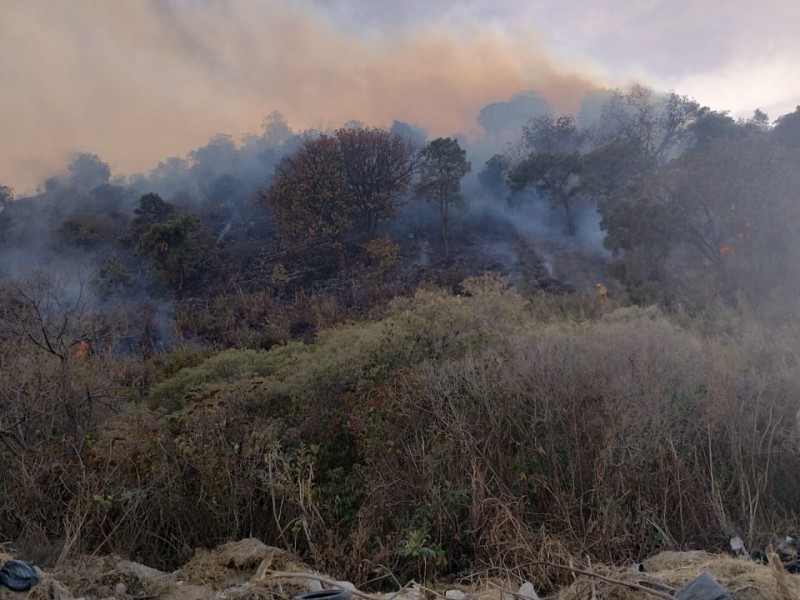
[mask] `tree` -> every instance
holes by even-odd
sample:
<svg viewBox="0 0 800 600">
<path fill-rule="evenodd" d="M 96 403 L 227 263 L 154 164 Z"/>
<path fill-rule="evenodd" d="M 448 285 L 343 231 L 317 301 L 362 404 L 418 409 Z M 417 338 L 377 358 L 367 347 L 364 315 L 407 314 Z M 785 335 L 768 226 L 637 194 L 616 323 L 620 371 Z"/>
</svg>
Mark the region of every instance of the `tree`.
<svg viewBox="0 0 800 600">
<path fill-rule="evenodd" d="M 519 192 L 530 186 L 549 199 L 553 207 L 560 207 L 564 209 L 567 233 L 575 236 L 576 228 L 573 212 L 573 204 L 581 191 L 579 184 L 582 165 L 580 154 L 576 153 L 552 153 L 532 154 L 509 171 L 509 182 L 512 193 Z"/>
<path fill-rule="evenodd" d="M 496 193 L 507 193 L 506 175 L 511 166 L 511 160 L 506 154 L 496 154 L 487 160 L 483 168 L 478 175 L 479 183 L 488 191 Z"/>
<path fill-rule="evenodd" d="M 0 184 L 0 242 L 4 241 L 6 229 L 7 229 L 10 222 L 10 219 L 6 210 L 8 204 L 14 199 L 14 193 L 13 188 Z"/>
<path fill-rule="evenodd" d="M 587 138 L 587 132 L 578 129 L 576 119 L 570 115 L 563 115 L 557 118 L 550 116 L 543 116 L 530 120 L 523 128 L 522 142 L 528 151 L 534 153 L 573 153 L 579 151 Z"/>
<path fill-rule="evenodd" d="M 605 143 L 624 140 L 636 144 L 644 155 L 659 165 L 664 165 L 679 152 L 679 148 L 689 135 L 688 128 L 697 118 L 701 110 L 700 104 L 685 96 L 681 96 L 673 92 L 666 94 L 657 94 L 652 90 L 640 85 L 634 85 L 627 91 L 615 90 L 611 98 L 603 107 L 601 124 L 598 133 L 601 142 Z"/>
<path fill-rule="evenodd" d="M 788 147 L 796 148 L 800 148 L 800 106 L 797 106 L 794 112 L 786 114 L 778 118 L 772 131 L 772 136 L 780 143 Z"/>
<path fill-rule="evenodd" d="M 699 111 L 697 119 L 687 128 L 693 137 L 696 146 L 703 146 L 725 137 L 741 137 L 744 132 L 743 128 L 739 127 L 734 119 L 725 112 L 714 111 L 704 108 Z"/>
<path fill-rule="evenodd" d="M 770 129 L 770 120 L 768 114 L 759 109 L 755 109 L 752 117 L 744 122 L 744 126 L 751 131 L 758 133 L 767 133 Z"/>
<path fill-rule="evenodd" d="M 633 301 L 642 303 L 664 300 L 663 293 L 667 279 L 667 261 L 678 240 L 682 217 L 681 212 L 669 199 L 668 194 L 662 187 L 656 174 L 640 180 L 629 190 L 600 202 L 597 207 L 602 217 L 601 226 L 606 233 L 604 244 L 614 254 L 609 266 L 609 273 L 624 286 Z"/>
<path fill-rule="evenodd" d="M 794 271 L 800 249 L 794 233 L 800 224 L 800 208 L 796 201 L 800 180 L 795 153 L 761 136 L 740 138 L 726 137 L 698 146 L 664 168 L 641 179 L 629 190 L 599 205 L 603 227 L 607 233 L 605 244 L 615 255 L 612 267 L 616 275 L 638 301 L 663 300 L 664 282 L 680 282 L 682 288 L 698 297 L 716 294 L 731 301 L 741 292 L 760 300 L 767 289 L 774 298 L 778 290 L 789 290 L 800 274 Z M 660 287 L 658 298 L 651 293 Z"/>
<path fill-rule="evenodd" d="M 112 255 L 99 268 L 90 283 L 92 291 L 102 298 L 107 299 L 119 295 L 131 294 L 136 288 L 136 280 L 134 276 L 126 267 L 118 255 Z"/>
<path fill-rule="evenodd" d="M 68 169 L 70 176 L 70 183 L 75 187 L 81 191 L 88 191 L 101 184 L 108 183 L 111 175 L 111 171 L 109 165 L 101 160 L 96 154 L 86 153 L 80 153 L 68 164 Z"/>
<path fill-rule="evenodd" d="M 420 175 L 416 190 L 417 195 L 429 201 L 438 203 L 440 211 L 442 234 L 446 258 L 449 258 L 449 237 L 450 207 L 463 202 L 463 197 L 460 192 L 461 179 L 471 170 L 471 164 L 466 159 L 466 152 L 460 146 L 457 140 L 450 138 L 438 138 L 427 145 L 420 155 Z"/>
<path fill-rule="evenodd" d="M 291 243 L 305 245 L 316 238 L 332 245 L 339 254 L 341 267 L 345 266 L 346 246 L 352 243 L 361 249 L 373 238 L 380 223 L 394 218 L 413 175 L 415 147 L 409 140 L 380 129 L 351 128 L 338 130 L 331 135 L 324 134 L 308 140 L 294 153 L 285 157 L 276 167 L 274 180 L 264 199 L 273 212 L 284 238 Z"/>
<path fill-rule="evenodd" d="M 0 365 L 6 367 L 3 387 L 0 391 L 0 442 L 15 455 L 60 437 L 64 446 L 77 453 L 84 447 L 93 417 L 95 396 L 90 388 L 76 385 L 74 362 L 81 340 L 88 340 L 94 328 L 82 282 L 38 272 L 13 285 L 0 287 L 0 340 L 4 349 L 0 352 Z"/>
<path fill-rule="evenodd" d="M 0 207 L 4 206 L 8 202 L 14 200 L 14 191 L 11 187 L 0 184 Z"/>
<path fill-rule="evenodd" d="M 620 140 L 610 142 L 595 148 L 581 157 L 581 187 L 583 191 L 595 198 L 598 203 L 620 196 L 623 192 L 637 181 L 658 169 L 653 159 L 642 152 L 638 144 L 629 140 Z"/>
<path fill-rule="evenodd" d="M 175 215 L 162 222 L 154 224 L 140 236 L 138 246 L 138 253 L 148 261 L 155 275 L 174 289 L 176 297 L 180 300 L 186 279 L 198 269 L 202 257 L 200 244 L 196 236 L 201 227 L 200 221 L 195 215 Z"/>
<path fill-rule="evenodd" d="M 132 228 L 134 236 L 137 240 L 152 226 L 162 222 L 174 215 L 175 209 L 173 205 L 165 201 L 157 193 L 148 193 L 140 197 L 139 205 L 134 212 L 135 216 L 132 222 Z"/>
</svg>

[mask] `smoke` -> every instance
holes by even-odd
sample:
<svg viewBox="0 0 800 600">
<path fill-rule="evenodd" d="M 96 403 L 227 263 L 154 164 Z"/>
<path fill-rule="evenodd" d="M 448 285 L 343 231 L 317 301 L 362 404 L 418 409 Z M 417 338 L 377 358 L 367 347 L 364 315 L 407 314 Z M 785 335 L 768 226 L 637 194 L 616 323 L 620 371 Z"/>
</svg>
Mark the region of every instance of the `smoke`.
<svg viewBox="0 0 800 600">
<path fill-rule="evenodd" d="M 413 29 L 409 23 L 379 30 L 366 21 L 362 32 L 344 26 L 330 3 L 323 11 L 316 2 L 271 0 L 146 0 L 121 2 L 25 0 L 6 0 L 0 10 L 0 107 L 6 142 L 0 150 L 0 181 L 23 192 L 42 182 L 76 152 L 87 151 L 100 155 L 117 174 L 151 170 L 164 156 L 182 156 L 220 131 L 237 136 L 256 129 L 265 115 L 279 109 L 295 127 L 334 126 L 352 119 L 388 127 L 394 119 L 425 127 L 433 136 L 470 131 L 481 106 L 533 88 L 559 111 L 574 111 L 587 90 L 599 87 L 594 78 L 577 68 L 555 63 L 529 27 L 515 32 L 485 24 L 467 13 L 463 18 L 434 12 Z"/>
</svg>

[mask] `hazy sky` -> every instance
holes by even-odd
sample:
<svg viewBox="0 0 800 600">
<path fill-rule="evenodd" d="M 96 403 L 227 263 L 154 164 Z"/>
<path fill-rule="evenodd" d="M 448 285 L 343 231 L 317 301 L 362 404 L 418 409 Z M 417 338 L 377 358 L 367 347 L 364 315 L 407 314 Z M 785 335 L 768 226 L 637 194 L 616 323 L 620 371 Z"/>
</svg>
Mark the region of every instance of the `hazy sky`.
<svg viewBox="0 0 800 600">
<path fill-rule="evenodd" d="M 703 103 L 741 116 L 760 106 L 774 118 L 800 105 L 800 3 L 792 0 L 763 0 L 756 9 L 749 0 L 392 0 L 0 0 L 0 120 L 5 138 L 0 148 L 0 182 L 28 191 L 65 165 L 73 152 L 97 152 L 118 173 L 146 172 L 167 156 L 184 154 L 220 132 L 236 135 L 258 131 L 262 119 L 273 110 L 281 110 L 293 126 L 335 126 L 353 118 L 384 126 L 396 119 L 417 123 L 438 135 L 472 130 L 480 107 L 526 89 L 538 90 L 561 110 L 573 110 L 584 92 L 594 87 L 622 85 L 634 79 L 694 96 Z"/>
</svg>

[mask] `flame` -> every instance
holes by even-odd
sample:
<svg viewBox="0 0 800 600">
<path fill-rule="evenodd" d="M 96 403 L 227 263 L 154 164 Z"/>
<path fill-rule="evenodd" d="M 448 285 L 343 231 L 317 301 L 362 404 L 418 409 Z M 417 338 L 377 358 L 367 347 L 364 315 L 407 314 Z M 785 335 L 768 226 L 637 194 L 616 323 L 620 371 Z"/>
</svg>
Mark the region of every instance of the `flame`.
<svg viewBox="0 0 800 600">
<path fill-rule="evenodd" d="M 80 340 L 79 347 L 75 350 L 74 356 L 79 359 L 83 359 L 87 356 L 91 346 L 90 342 L 87 340 Z"/>
<path fill-rule="evenodd" d="M 608 292 L 607 288 L 604 284 L 600 283 L 597 283 L 596 286 L 597 293 L 602 297 L 607 297 Z"/>
<path fill-rule="evenodd" d="M 734 251 L 733 247 L 727 244 L 720 246 L 719 250 L 720 254 L 724 256 L 732 254 Z"/>
</svg>

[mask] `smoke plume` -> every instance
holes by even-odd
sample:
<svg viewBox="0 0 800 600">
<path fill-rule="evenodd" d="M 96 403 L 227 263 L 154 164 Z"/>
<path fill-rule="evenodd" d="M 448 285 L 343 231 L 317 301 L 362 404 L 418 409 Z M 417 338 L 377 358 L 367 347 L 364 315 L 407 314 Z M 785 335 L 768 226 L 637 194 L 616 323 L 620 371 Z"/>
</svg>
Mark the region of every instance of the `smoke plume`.
<svg viewBox="0 0 800 600">
<path fill-rule="evenodd" d="M 48 0 L 6 0 L 0 10 L 0 114 L 4 126 L 5 142 L 0 150 L 0 182 L 27 191 L 81 150 L 99 154 L 117 174 L 149 170 L 167 155 L 183 155 L 220 131 L 238 136 L 257 129 L 263 117 L 279 109 L 294 127 L 330 127 L 355 118 L 368 124 L 389 125 L 395 119 L 420 125 L 435 135 L 470 131 L 480 107 L 526 89 L 535 89 L 559 110 L 575 110 L 584 93 L 598 84 L 580 69 L 555 63 L 531 30 L 512 32 L 481 23 L 476 18 L 435 15 L 413 28 L 409 25 L 380 29 L 365 21 L 363 31 L 343 26 L 335 17 L 335 9 L 309 1 L 252 0 L 126 0 L 110 2 L 75 0 L 54 3 Z"/>
</svg>

